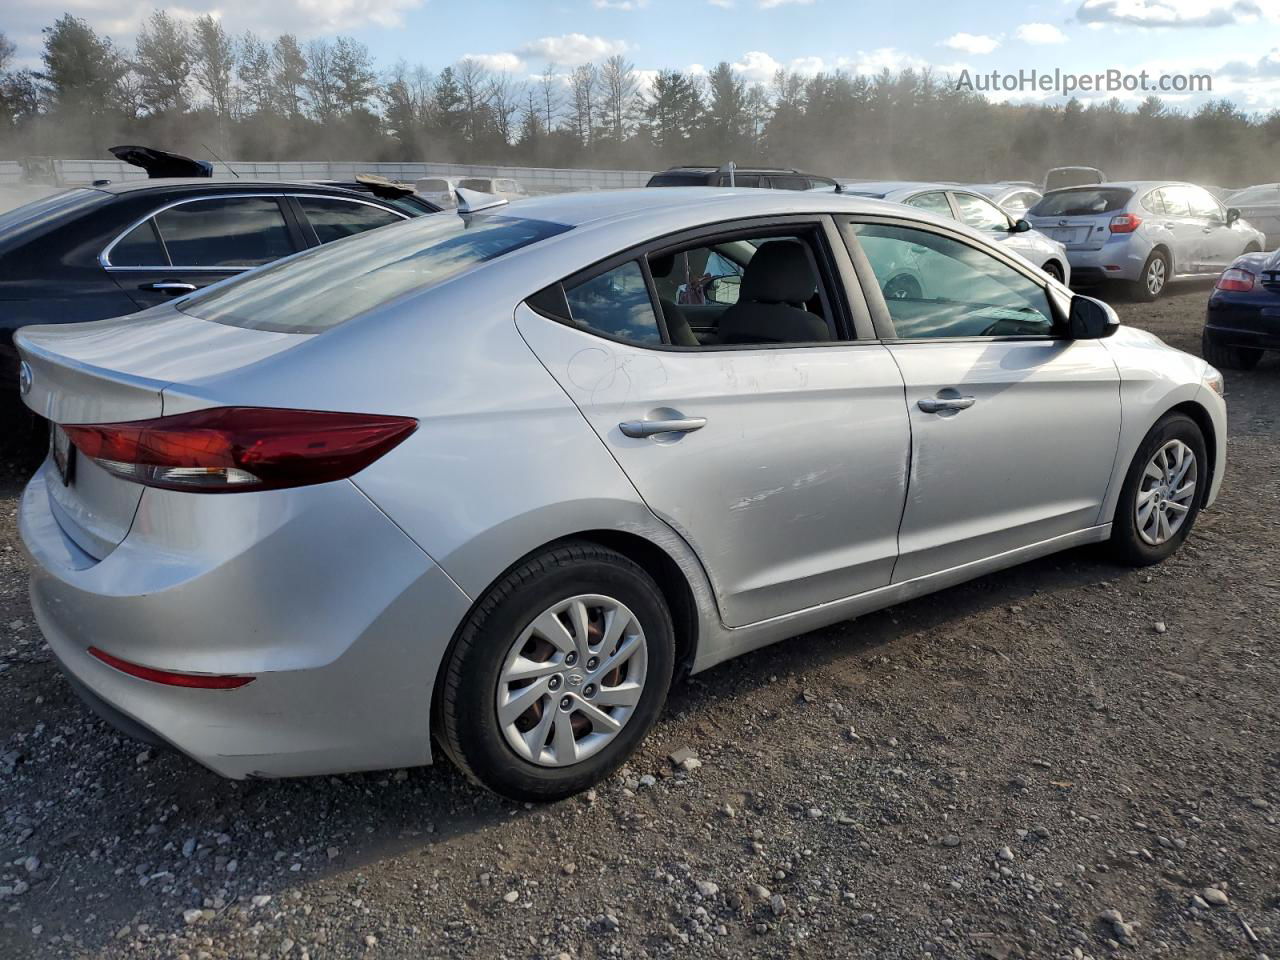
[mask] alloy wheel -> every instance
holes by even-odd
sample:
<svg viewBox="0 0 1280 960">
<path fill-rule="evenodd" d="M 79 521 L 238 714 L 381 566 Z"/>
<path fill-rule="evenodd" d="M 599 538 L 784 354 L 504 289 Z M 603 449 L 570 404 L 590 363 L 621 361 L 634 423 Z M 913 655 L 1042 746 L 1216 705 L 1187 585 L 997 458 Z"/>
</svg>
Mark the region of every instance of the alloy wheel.
<svg viewBox="0 0 1280 960">
<path fill-rule="evenodd" d="M 1159 256 L 1154 256 L 1149 265 L 1146 274 L 1146 286 L 1151 296 L 1157 296 L 1162 291 L 1167 279 L 1167 271 L 1164 259 Z"/>
<path fill-rule="evenodd" d="M 1135 516 L 1137 531 L 1144 542 L 1152 546 L 1159 546 L 1174 537 L 1186 521 L 1196 496 L 1198 473 L 1197 458 L 1191 448 L 1181 440 L 1172 439 L 1158 449 L 1147 464 L 1135 499 Z"/>
<path fill-rule="evenodd" d="M 634 713 L 644 690 L 648 664 L 648 650 L 642 625 L 629 608 L 615 598 L 590 594 L 571 597 L 549 607 L 524 629 L 511 646 L 500 670 L 495 697 L 498 721 L 507 742 L 521 758 L 542 766 L 564 767 L 594 756 L 615 738 Z"/>
</svg>

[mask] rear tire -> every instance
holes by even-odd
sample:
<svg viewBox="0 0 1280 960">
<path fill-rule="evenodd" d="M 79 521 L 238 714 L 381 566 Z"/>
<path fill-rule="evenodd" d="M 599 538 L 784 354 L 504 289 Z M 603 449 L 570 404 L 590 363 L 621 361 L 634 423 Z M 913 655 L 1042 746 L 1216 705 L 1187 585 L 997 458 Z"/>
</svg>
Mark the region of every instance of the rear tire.
<svg viewBox="0 0 1280 960">
<path fill-rule="evenodd" d="M 1170 263 L 1167 255 L 1156 249 L 1150 255 L 1145 263 L 1139 279 L 1130 283 L 1129 289 L 1132 299 L 1141 302 L 1153 302 L 1161 296 L 1167 286 L 1170 273 Z"/>
<path fill-rule="evenodd" d="M 1255 368 L 1263 356 L 1263 349 L 1230 346 L 1215 344 L 1206 332 L 1202 337 L 1202 357 L 1216 368 L 1246 371 Z"/>
<path fill-rule="evenodd" d="M 1131 566 L 1145 566 L 1161 562 L 1176 552 L 1188 535 L 1197 517 L 1210 480 L 1208 456 L 1204 436 L 1196 422 L 1184 414 L 1171 413 L 1159 420 L 1141 443 L 1127 473 L 1113 520 L 1111 539 L 1112 550 L 1118 560 Z M 1180 495 L 1189 483 L 1191 487 L 1189 495 Z M 1193 463 L 1186 464 L 1185 456 L 1194 457 Z"/>
<path fill-rule="evenodd" d="M 478 784 L 512 800 L 541 802 L 561 799 L 585 790 L 611 774 L 637 749 L 660 715 L 672 679 L 675 655 L 674 628 L 663 595 L 650 575 L 624 555 L 592 543 L 571 541 L 536 554 L 506 574 L 477 604 L 459 632 L 437 684 L 435 732 L 444 750 L 459 768 Z"/>
<path fill-rule="evenodd" d="M 1062 282 L 1064 278 L 1063 268 L 1055 261 L 1050 261 L 1046 262 L 1041 268 L 1058 282 Z"/>
</svg>

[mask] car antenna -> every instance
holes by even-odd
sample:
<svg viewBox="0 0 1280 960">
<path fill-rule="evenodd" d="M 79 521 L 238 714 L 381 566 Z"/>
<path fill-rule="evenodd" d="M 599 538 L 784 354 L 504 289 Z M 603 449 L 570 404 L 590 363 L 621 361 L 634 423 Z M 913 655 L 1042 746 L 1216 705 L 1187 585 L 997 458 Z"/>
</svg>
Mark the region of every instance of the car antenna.
<svg viewBox="0 0 1280 960">
<path fill-rule="evenodd" d="M 230 164 L 217 155 L 207 144 L 201 143 L 205 150 L 216 160 L 221 163 L 238 179 L 240 178 L 238 173 L 232 168 Z"/>
</svg>

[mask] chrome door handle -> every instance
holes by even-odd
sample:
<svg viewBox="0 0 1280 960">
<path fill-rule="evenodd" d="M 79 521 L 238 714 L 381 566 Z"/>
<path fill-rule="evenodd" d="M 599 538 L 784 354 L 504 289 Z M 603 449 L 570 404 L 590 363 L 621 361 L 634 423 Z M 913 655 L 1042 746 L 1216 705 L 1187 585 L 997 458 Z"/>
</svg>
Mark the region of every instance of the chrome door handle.
<svg viewBox="0 0 1280 960">
<path fill-rule="evenodd" d="M 920 409 L 927 413 L 940 413 L 948 411 L 958 411 L 966 409 L 974 405 L 976 399 L 971 396 L 948 398 L 936 398 L 928 397 L 918 400 L 917 404 Z"/>
<path fill-rule="evenodd" d="M 161 281 L 142 285 L 140 289 L 150 290 L 169 293 L 173 294 L 194 292 L 197 288 L 194 284 L 184 282 L 170 281 Z"/>
<path fill-rule="evenodd" d="M 690 417 L 688 418 L 649 420 L 640 420 L 626 421 L 619 423 L 619 428 L 625 436 L 633 438 L 647 438 L 668 433 L 687 433 L 699 430 L 708 423 L 705 417 Z"/>
</svg>

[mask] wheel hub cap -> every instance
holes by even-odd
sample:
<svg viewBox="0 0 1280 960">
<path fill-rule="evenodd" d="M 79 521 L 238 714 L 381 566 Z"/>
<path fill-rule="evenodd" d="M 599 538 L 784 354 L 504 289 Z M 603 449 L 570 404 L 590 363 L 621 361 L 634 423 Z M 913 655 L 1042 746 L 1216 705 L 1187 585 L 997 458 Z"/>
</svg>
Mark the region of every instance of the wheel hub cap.
<svg viewBox="0 0 1280 960">
<path fill-rule="evenodd" d="M 1175 536 L 1184 524 L 1195 499 L 1198 477 L 1198 466 L 1195 454 L 1184 442 L 1175 439 L 1169 441 L 1157 450 L 1145 468 L 1135 503 L 1135 518 L 1137 531 L 1144 542 L 1152 546 L 1159 546 Z"/>
<path fill-rule="evenodd" d="M 647 671 L 647 648 L 642 626 L 635 616 L 621 601 L 602 595 L 580 595 L 555 603 L 532 621 L 513 642 L 500 670 L 495 697 L 496 715 L 506 741 L 521 758 L 542 766 L 560 767 L 583 761 L 608 745 L 631 718 L 643 692 Z"/>
</svg>

